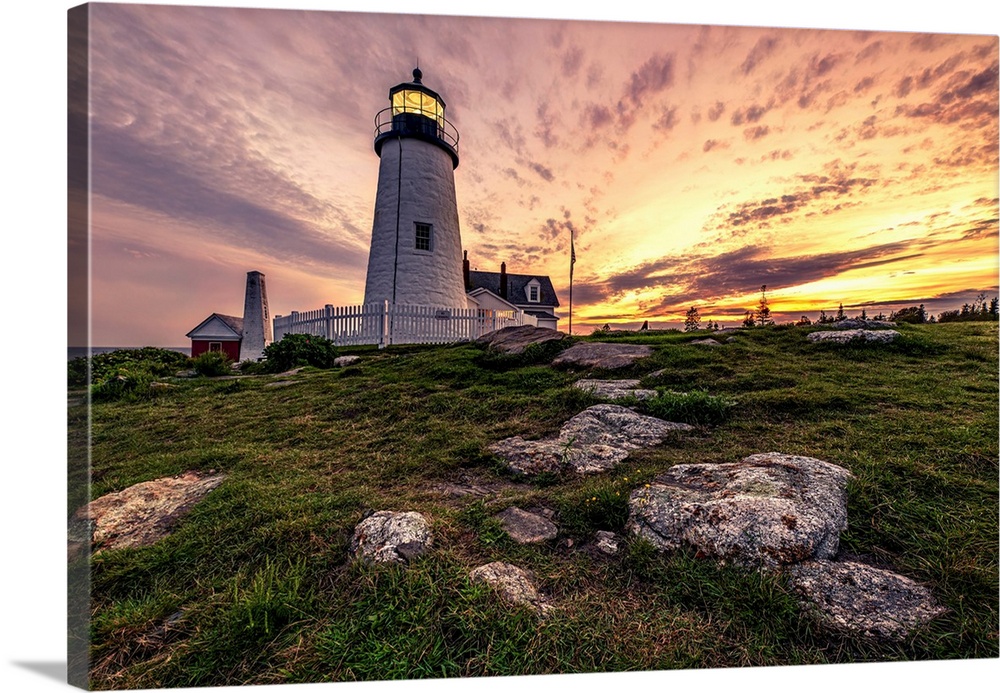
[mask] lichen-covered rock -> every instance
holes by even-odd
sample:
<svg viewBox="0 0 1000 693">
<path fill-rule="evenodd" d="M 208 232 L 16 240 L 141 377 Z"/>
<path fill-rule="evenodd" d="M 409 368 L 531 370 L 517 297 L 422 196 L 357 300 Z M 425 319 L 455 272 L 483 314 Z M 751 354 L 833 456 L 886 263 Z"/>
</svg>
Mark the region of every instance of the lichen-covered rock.
<svg viewBox="0 0 1000 693">
<path fill-rule="evenodd" d="M 487 347 L 490 351 L 511 355 L 521 354 L 530 345 L 564 340 L 568 338 L 567 334 L 548 328 L 541 328 L 529 325 L 502 328 L 486 334 L 476 340 L 476 344 Z"/>
<path fill-rule="evenodd" d="M 353 364 L 361 360 L 359 356 L 355 355 L 346 355 L 334 358 L 333 365 L 336 367 L 345 367 Z"/>
<path fill-rule="evenodd" d="M 92 530 L 91 542 L 95 553 L 106 550 L 150 545 L 168 535 L 186 514 L 211 491 L 221 484 L 226 476 L 221 474 L 205 475 L 195 471 L 189 471 L 175 477 L 167 477 L 136 484 L 118 492 L 106 494 L 77 510 L 74 517 L 77 522 L 86 522 Z"/>
<path fill-rule="evenodd" d="M 704 338 L 692 340 L 689 344 L 693 345 L 712 346 L 721 346 L 721 343 L 716 340 L 712 338 Z"/>
<path fill-rule="evenodd" d="M 820 331 L 809 333 L 806 338 L 811 342 L 823 342 L 846 343 L 853 341 L 857 341 L 877 343 L 890 343 L 900 336 L 899 332 L 890 329 L 880 330 L 854 329 L 842 330 Z"/>
<path fill-rule="evenodd" d="M 647 345 L 623 344 L 592 342 L 583 342 L 574 345 L 559 354 L 552 362 L 553 366 L 584 368 L 592 368 L 615 369 L 630 365 L 639 359 L 649 356 L 653 353 L 653 349 Z"/>
<path fill-rule="evenodd" d="M 379 563 L 393 562 L 400 563 L 407 562 L 425 552 L 432 544 L 432 538 L 428 522 L 421 513 L 411 512 L 379 511 L 363 519 L 356 527 L 349 545 L 349 550 L 352 555 L 362 560 Z"/>
<path fill-rule="evenodd" d="M 544 615 L 553 608 L 539 592 L 535 586 L 529 574 L 517 566 L 508 563 L 497 561 L 476 568 L 470 572 L 470 580 L 485 582 L 497 590 L 503 599 L 512 604 L 528 606 L 534 610 L 540 615 Z"/>
<path fill-rule="evenodd" d="M 607 380 L 587 379 L 581 379 L 572 384 L 576 388 L 591 393 L 596 397 L 611 400 L 634 398 L 640 400 L 654 398 L 658 393 L 654 390 L 640 388 L 638 379 Z"/>
<path fill-rule="evenodd" d="M 752 566 L 772 566 L 794 563 L 814 558 L 832 558 L 838 551 L 840 534 L 847 526 L 846 487 L 850 474 L 846 469 L 817 459 L 774 453 L 751 455 L 738 463 L 677 465 L 648 486 L 630 494 L 628 530 L 648 540 L 663 551 L 691 547 L 701 555 Z"/>
<path fill-rule="evenodd" d="M 519 436 L 503 440 L 488 447 L 489 451 L 503 459 L 511 471 L 524 475 L 533 475 L 545 472 L 557 473 L 568 470 L 584 474 L 606 471 L 624 459 L 635 449 L 660 444 L 671 432 L 691 430 L 692 425 L 670 422 L 637 413 L 625 407 L 611 404 L 600 404 L 586 409 L 566 422 L 555 439 L 528 441 Z"/>
<path fill-rule="evenodd" d="M 546 518 L 511 506 L 494 517 L 500 521 L 503 528 L 514 541 L 521 544 L 538 543 L 554 539 L 558 533 L 558 529 L 556 525 Z"/>
<path fill-rule="evenodd" d="M 787 568 L 790 584 L 804 600 L 804 605 L 826 628 L 851 634 L 899 640 L 946 612 L 945 608 L 937 604 L 929 590 L 910 579 L 892 572 L 855 562 L 836 562 L 825 560 L 807 561 Z"/>
<path fill-rule="evenodd" d="M 840 320 L 829 323 L 822 323 L 822 327 L 836 330 L 863 329 L 869 330 L 888 329 L 896 326 L 896 322 L 875 320 L 866 320 L 847 318 L 849 319 Z"/>
</svg>

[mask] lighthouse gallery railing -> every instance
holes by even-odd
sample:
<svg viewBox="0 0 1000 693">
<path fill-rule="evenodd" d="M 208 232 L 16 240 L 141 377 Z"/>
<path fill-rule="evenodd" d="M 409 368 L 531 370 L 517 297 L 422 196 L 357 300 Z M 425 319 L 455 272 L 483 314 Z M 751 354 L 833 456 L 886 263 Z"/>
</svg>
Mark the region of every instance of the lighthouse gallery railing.
<svg viewBox="0 0 1000 693">
<path fill-rule="evenodd" d="M 529 322 L 522 311 L 502 311 L 394 304 L 384 303 L 350 306 L 336 306 L 328 305 L 321 309 L 301 312 L 294 311 L 288 316 L 276 315 L 273 322 L 274 340 L 279 340 L 286 334 L 311 334 L 325 337 L 340 346 L 363 345 L 377 345 L 381 348 L 393 344 L 440 344 L 474 340 L 485 334 L 509 326 L 518 326 Z"/>
</svg>

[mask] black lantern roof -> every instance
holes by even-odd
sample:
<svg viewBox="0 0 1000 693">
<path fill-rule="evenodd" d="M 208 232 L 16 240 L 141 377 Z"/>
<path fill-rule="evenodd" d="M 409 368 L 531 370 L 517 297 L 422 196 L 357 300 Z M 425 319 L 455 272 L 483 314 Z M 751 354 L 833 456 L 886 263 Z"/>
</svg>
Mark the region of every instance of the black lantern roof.
<svg viewBox="0 0 1000 693">
<path fill-rule="evenodd" d="M 413 81 L 399 84 L 389 90 L 390 106 L 376 114 L 374 149 L 380 155 L 383 144 L 389 139 L 414 138 L 429 142 L 443 148 L 451 157 L 455 168 L 458 164 L 458 131 L 445 117 L 445 103 L 438 93 L 422 84 L 422 71 L 417 67 L 413 72 Z"/>
</svg>

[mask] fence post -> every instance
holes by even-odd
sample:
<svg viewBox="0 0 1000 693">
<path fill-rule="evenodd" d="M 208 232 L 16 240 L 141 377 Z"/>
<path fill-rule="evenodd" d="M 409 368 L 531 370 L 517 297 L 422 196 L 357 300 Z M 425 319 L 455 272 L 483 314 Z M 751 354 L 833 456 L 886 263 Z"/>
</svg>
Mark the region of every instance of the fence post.
<svg viewBox="0 0 1000 693">
<path fill-rule="evenodd" d="M 389 304 L 388 300 L 384 300 L 382 307 L 382 326 L 379 344 L 380 349 L 385 348 L 391 341 L 390 327 Z"/>
<path fill-rule="evenodd" d="M 333 331 L 333 315 L 334 309 L 332 304 L 326 304 L 324 308 L 325 314 L 325 335 L 328 340 L 335 341 Z"/>
</svg>

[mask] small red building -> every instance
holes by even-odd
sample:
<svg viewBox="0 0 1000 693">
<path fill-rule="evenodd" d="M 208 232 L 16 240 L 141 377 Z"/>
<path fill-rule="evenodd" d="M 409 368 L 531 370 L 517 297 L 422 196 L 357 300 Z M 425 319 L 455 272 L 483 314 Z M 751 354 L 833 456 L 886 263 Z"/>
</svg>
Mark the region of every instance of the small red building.
<svg viewBox="0 0 1000 693">
<path fill-rule="evenodd" d="M 218 351 L 226 353 L 233 361 L 239 361 L 241 344 L 243 333 L 243 319 L 238 317 L 223 315 L 214 313 L 185 335 L 191 339 L 191 357 L 194 358 L 207 351 Z"/>
</svg>

